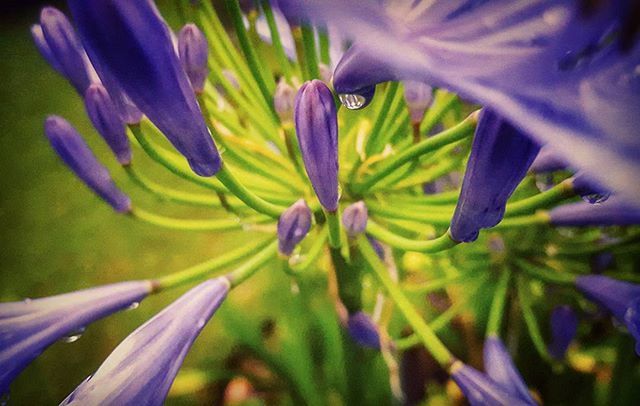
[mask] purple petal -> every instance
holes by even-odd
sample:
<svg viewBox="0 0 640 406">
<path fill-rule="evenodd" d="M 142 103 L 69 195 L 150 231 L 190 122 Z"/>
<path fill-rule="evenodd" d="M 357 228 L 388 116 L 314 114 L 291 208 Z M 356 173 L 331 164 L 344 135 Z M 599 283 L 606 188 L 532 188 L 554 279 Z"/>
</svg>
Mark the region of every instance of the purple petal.
<svg viewBox="0 0 640 406">
<path fill-rule="evenodd" d="M 497 337 L 493 336 L 486 339 L 483 350 L 484 362 L 484 367 L 487 375 L 494 381 L 515 396 L 530 404 L 535 404 L 522 377 L 515 366 L 511 357 L 501 340 Z"/>
<path fill-rule="evenodd" d="M 360 311 L 353 314 L 349 315 L 347 322 L 347 328 L 350 336 L 355 342 L 362 346 L 375 349 L 380 349 L 380 338 L 377 326 L 366 313 Z"/>
<path fill-rule="evenodd" d="M 368 210 L 363 200 L 358 202 L 354 203 L 345 208 L 342 217 L 342 223 L 348 236 L 353 238 L 365 232 L 368 219 Z"/>
<path fill-rule="evenodd" d="M 573 226 L 577 227 L 592 226 L 629 225 L 633 225 L 640 224 L 640 208 L 631 205 L 615 196 L 600 204 L 590 204 L 585 202 L 581 202 L 562 205 L 554 208 L 549 213 L 551 223 L 558 226 Z"/>
<path fill-rule="evenodd" d="M 472 406 L 476 406 L 535 405 L 535 402 L 530 403 L 518 397 L 516 397 L 510 392 L 487 376 L 473 368 L 458 361 L 452 368 L 451 376 L 460 388 Z"/>
<path fill-rule="evenodd" d="M 311 226 L 312 214 L 308 206 L 304 200 L 300 199 L 291 206 L 280 216 L 277 227 L 277 231 L 279 247 L 279 252 L 286 256 L 291 255 L 296 246 L 302 241 L 309 231 Z"/>
<path fill-rule="evenodd" d="M 193 171 L 202 176 L 213 176 L 220 168 L 220 158 L 204 121 L 187 77 L 174 50 L 168 28 L 153 3 L 148 0 L 134 1 L 70 0 L 69 4 L 86 49 L 108 90 L 112 90 L 108 82 L 113 79 L 133 101 L 166 136 L 170 141 L 187 159 Z"/>
<path fill-rule="evenodd" d="M 4 394 L 15 377 L 32 361 L 49 346 L 64 337 L 80 330 L 92 322 L 123 309 L 144 299 L 152 290 L 152 283 L 148 280 L 118 283 L 40 299 L 28 299 L 22 302 L 0 303 L 0 394 Z"/>
<path fill-rule="evenodd" d="M 609 310 L 619 322 L 624 323 L 627 310 L 632 302 L 640 298 L 640 285 L 630 283 L 616 280 L 605 276 L 597 275 L 588 275 L 584 276 L 579 276 L 576 280 L 576 286 L 588 299 Z"/>
<path fill-rule="evenodd" d="M 208 74 L 208 46 L 207 41 L 203 33 L 193 24 L 186 24 L 180 31 L 178 37 L 178 51 L 181 63 L 190 81 L 193 88 L 196 93 L 203 93 L 204 85 Z"/>
<path fill-rule="evenodd" d="M 566 161 L 561 157 L 549 146 L 546 145 L 541 148 L 539 153 L 530 167 L 530 170 L 535 173 L 541 173 L 552 172 L 562 170 L 567 168 Z"/>
<path fill-rule="evenodd" d="M 63 401 L 60 405 L 96 405 L 100 404 L 121 405 L 162 405 L 173 381 L 188 351 L 202 329 L 213 315 L 227 295 L 230 285 L 226 278 L 222 277 L 204 282 L 189 291 L 129 335 L 107 358 L 94 374 L 83 382 Z"/>
<path fill-rule="evenodd" d="M 552 312 L 550 321 L 552 340 L 549 346 L 549 351 L 552 356 L 557 359 L 561 359 L 564 358 L 566 351 L 576 334 L 578 325 L 578 319 L 571 307 L 567 305 L 563 305 L 561 306 L 557 306 Z"/>
</svg>

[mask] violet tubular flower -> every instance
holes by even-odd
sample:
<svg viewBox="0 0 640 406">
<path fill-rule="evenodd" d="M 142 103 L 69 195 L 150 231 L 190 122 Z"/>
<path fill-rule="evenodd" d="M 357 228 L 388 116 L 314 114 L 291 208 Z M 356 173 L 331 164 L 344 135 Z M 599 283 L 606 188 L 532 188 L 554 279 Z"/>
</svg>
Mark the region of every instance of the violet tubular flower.
<svg viewBox="0 0 640 406">
<path fill-rule="evenodd" d="M 177 373 L 192 344 L 206 324 L 220 306 L 228 293 L 230 286 L 228 279 L 221 277 L 204 282 L 190 290 L 128 336 L 107 358 L 94 374 L 81 383 L 60 405 L 108 404 L 113 405 L 137 404 L 142 405 L 162 405 Z"/>
<path fill-rule="evenodd" d="M 0 303 L 0 394 L 6 393 L 10 384 L 21 371 L 50 345 L 66 336 L 73 334 L 95 321 L 141 301 L 152 291 L 153 286 L 151 281 L 133 281 L 108 285 L 40 299 L 27 299 L 20 302 Z"/>
<path fill-rule="evenodd" d="M 127 212 L 131 210 L 131 202 L 128 196 L 118 189 L 114 183 L 108 171 L 98 160 L 86 144 L 81 135 L 64 118 L 57 116 L 49 116 L 45 123 L 45 133 L 53 148 L 72 171 L 90 188 L 118 212 Z"/>
<path fill-rule="evenodd" d="M 550 322 L 552 340 L 549 346 L 549 354 L 556 359 L 560 359 L 564 358 L 567 349 L 576 335 L 578 324 L 578 319 L 575 313 L 571 307 L 567 305 L 560 306 L 557 306 L 552 312 Z"/>
<path fill-rule="evenodd" d="M 280 216 L 277 227 L 278 241 L 278 249 L 281 255 L 288 256 L 292 254 L 296 246 L 302 241 L 309 231 L 311 227 L 312 213 L 304 200 L 300 199 L 291 206 Z"/>
<path fill-rule="evenodd" d="M 296 95 L 294 111 L 294 119 L 297 137 L 299 142 L 306 171 L 316 194 L 321 204 L 328 212 L 336 212 L 338 208 L 338 134 L 337 113 L 332 94 L 328 87 L 318 79 L 304 83 Z"/>
<path fill-rule="evenodd" d="M 40 29 L 35 28 L 32 31 L 36 44 L 42 54 L 49 63 L 64 76 L 68 79 L 70 83 L 74 86 L 78 93 L 82 95 L 91 83 L 89 72 L 89 67 L 86 59 L 85 52 L 79 40 L 73 27 L 65 15 L 59 10 L 53 7 L 46 7 L 42 9 L 40 16 Z M 40 35 L 41 29 L 42 37 Z"/>
<path fill-rule="evenodd" d="M 432 87 L 424 83 L 413 81 L 404 81 L 404 96 L 409 110 L 409 114 L 412 124 L 419 123 L 421 122 L 426 110 L 431 104 L 433 100 Z"/>
<path fill-rule="evenodd" d="M 599 204 L 592 204 L 585 202 L 572 203 L 558 206 L 549 211 L 549 217 L 551 224 L 558 226 L 576 227 L 597 226 L 615 226 L 635 225 L 640 224 L 640 210 L 636 205 L 631 205 L 615 196 L 610 198 L 606 202 Z"/>
<path fill-rule="evenodd" d="M 380 335 L 377 327 L 371 318 L 365 313 L 361 311 L 348 315 L 347 324 L 347 329 L 349 334 L 354 341 L 361 346 L 378 350 L 380 349 Z"/>
<path fill-rule="evenodd" d="M 122 120 L 118 112 L 116 107 L 104 86 L 100 84 L 92 84 L 87 90 L 84 97 L 87 113 L 94 126 L 107 143 L 116 156 L 121 165 L 128 165 L 131 161 L 131 150 L 127 136 L 125 124 Z"/>
<path fill-rule="evenodd" d="M 368 219 L 368 210 L 363 200 L 358 202 L 354 203 L 345 208 L 342 218 L 342 223 L 348 236 L 354 238 L 365 232 Z"/>
<path fill-rule="evenodd" d="M 495 382 L 507 390 L 513 395 L 528 404 L 535 405 L 535 401 L 533 400 L 523 379 L 515 366 L 511 357 L 506 348 L 499 337 L 493 336 L 486 338 L 483 350 L 484 364 L 486 374 Z"/>
<path fill-rule="evenodd" d="M 187 77 L 174 50 L 168 27 L 150 0 L 133 1 L 70 0 L 69 4 L 83 43 L 92 62 L 98 67 L 97 71 L 100 76 L 114 81 L 136 105 L 186 158 L 194 172 L 202 176 L 213 176 L 220 168 L 220 158 L 203 118 Z"/>
<path fill-rule="evenodd" d="M 587 275 L 576 278 L 576 287 L 590 300 L 607 309 L 617 321 L 624 324 L 636 341 L 636 351 L 640 356 L 640 285 L 622 281 L 599 275 Z"/>
<path fill-rule="evenodd" d="M 208 73 L 207 59 L 208 57 L 208 45 L 204 34 L 193 24 L 186 24 L 180 31 L 178 35 L 178 49 L 180 60 L 195 92 L 199 94 L 203 92 L 205 83 Z"/>
<path fill-rule="evenodd" d="M 518 397 L 510 391 L 494 381 L 486 375 L 477 370 L 457 360 L 451 368 L 451 376 L 464 394 L 472 406 L 493 406 L 516 405 L 521 406 L 525 405 L 534 406 L 536 403 L 530 403 L 525 400 Z"/>
<path fill-rule="evenodd" d="M 451 236 L 455 241 L 468 242 L 476 240 L 480 229 L 492 227 L 500 222 L 504 214 L 506 202 L 525 175 L 531 163 L 538 152 L 539 147 L 510 124 L 494 113 L 483 109 L 480 115 L 460 195 L 451 224 Z"/>
</svg>

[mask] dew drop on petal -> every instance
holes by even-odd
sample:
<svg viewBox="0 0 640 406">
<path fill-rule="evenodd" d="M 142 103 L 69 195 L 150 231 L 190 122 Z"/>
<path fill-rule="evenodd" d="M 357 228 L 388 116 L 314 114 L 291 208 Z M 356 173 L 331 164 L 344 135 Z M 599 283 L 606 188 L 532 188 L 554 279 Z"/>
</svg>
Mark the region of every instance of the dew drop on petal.
<svg viewBox="0 0 640 406">
<path fill-rule="evenodd" d="M 582 196 L 582 199 L 586 202 L 592 204 L 599 204 L 604 202 L 610 197 L 610 193 L 593 193 L 586 195 Z"/>
<path fill-rule="evenodd" d="M 133 302 L 125 309 L 128 310 L 134 310 L 138 308 L 140 304 L 139 302 Z"/>
<path fill-rule="evenodd" d="M 85 330 L 85 328 L 83 327 L 65 336 L 61 339 L 62 342 L 67 343 L 72 343 L 78 341 L 81 337 Z"/>
<path fill-rule="evenodd" d="M 367 101 L 365 97 L 361 95 L 355 94 L 340 94 L 339 99 L 343 106 L 350 110 L 356 110 L 360 109 L 365 106 Z"/>
<path fill-rule="evenodd" d="M 540 192 L 543 192 L 548 190 L 552 187 L 554 186 L 553 180 L 553 176 L 550 174 L 544 173 L 542 174 L 536 174 L 535 177 L 535 182 L 536 186 Z"/>
</svg>

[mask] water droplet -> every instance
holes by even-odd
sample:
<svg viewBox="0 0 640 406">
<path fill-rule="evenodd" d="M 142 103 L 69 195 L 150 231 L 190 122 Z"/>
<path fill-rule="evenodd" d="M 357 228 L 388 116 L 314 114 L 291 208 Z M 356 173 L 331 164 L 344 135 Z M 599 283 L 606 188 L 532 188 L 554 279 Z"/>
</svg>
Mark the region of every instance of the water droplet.
<svg viewBox="0 0 640 406">
<path fill-rule="evenodd" d="M 65 336 L 61 339 L 62 342 L 67 343 L 71 343 L 75 342 L 80 339 L 85 330 L 85 328 L 83 327 Z"/>
<path fill-rule="evenodd" d="M 138 308 L 140 304 L 139 302 L 133 302 L 125 309 L 128 310 L 134 310 Z"/>
<path fill-rule="evenodd" d="M 610 197 L 610 193 L 593 193 L 591 194 L 583 195 L 582 198 L 585 202 L 592 204 L 599 204 L 604 202 Z"/>
<path fill-rule="evenodd" d="M 339 97 L 340 102 L 349 110 L 355 110 L 360 109 L 365 106 L 367 101 L 365 97 L 361 95 L 355 94 L 340 94 Z"/>
<path fill-rule="evenodd" d="M 543 192 L 550 189 L 550 188 L 554 186 L 553 180 L 553 176 L 550 174 L 542 173 L 544 174 L 537 174 L 535 177 L 535 182 L 536 186 L 539 190 L 539 191 Z"/>
</svg>

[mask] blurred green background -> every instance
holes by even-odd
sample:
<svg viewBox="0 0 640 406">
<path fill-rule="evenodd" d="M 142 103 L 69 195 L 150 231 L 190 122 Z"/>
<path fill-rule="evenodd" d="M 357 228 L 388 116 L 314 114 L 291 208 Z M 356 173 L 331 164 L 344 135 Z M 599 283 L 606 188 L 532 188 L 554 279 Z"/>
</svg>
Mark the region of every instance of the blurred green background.
<svg viewBox="0 0 640 406">
<path fill-rule="evenodd" d="M 48 66 L 32 44 L 29 27 L 38 20 L 40 5 L 35 2 L 8 2 L 1 6 L 0 45 L 0 186 L 0 301 L 6 301 L 51 295 L 119 281 L 162 275 L 205 260 L 238 244 L 239 234 L 184 233 L 159 229 L 114 213 L 110 207 L 97 198 L 65 167 L 52 150 L 43 134 L 43 122 L 47 114 L 58 114 L 69 120 L 85 137 L 96 154 L 111 171 L 117 183 L 128 191 L 135 191 L 105 144 L 91 126 L 80 98 L 69 84 Z M 12 385 L 11 403 L 16 405 L 57 404 L 78 384 L 96 369 L 113 348 L 129 333 L 178 296 L 185 289 L 147 298 L 137 310 L 119 313 L 91 325 L 76 343 L 55 343 L 27 368 Z M 215 366 L 229 349 L 229 341 L 221 333 L 223 324 L 217 316 L 207 327 L 187 358 L 185 366 Z M 133 200 L 145 207 L 159 207 L 159 212 L 170 215 L 203 216 L 204 212 L 159 204 L 144 194 L 131 193 Z M 163 171 L 145 162 L 146 167 L 164 176 Z"/>
</svg>

